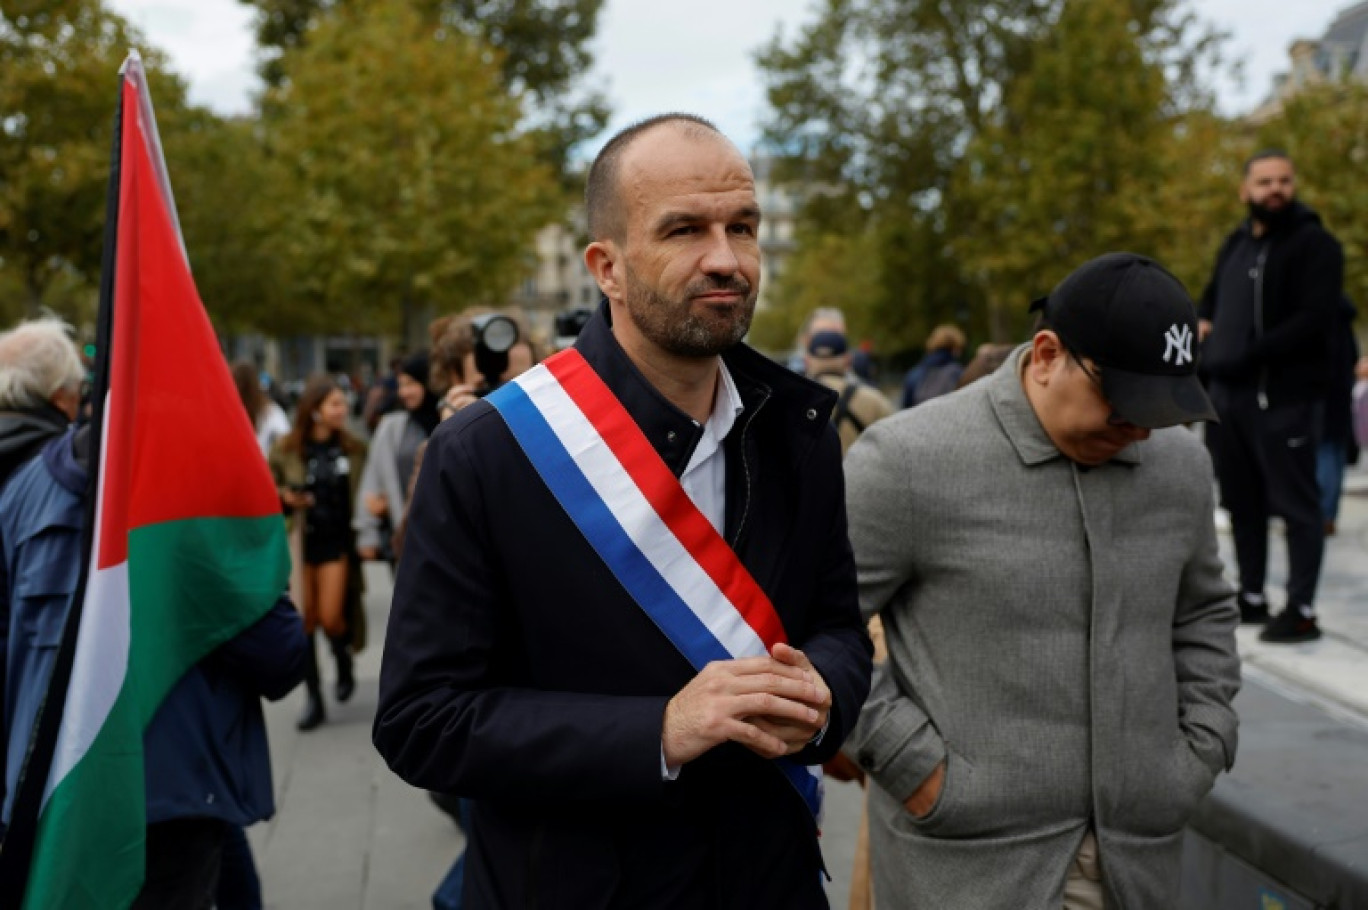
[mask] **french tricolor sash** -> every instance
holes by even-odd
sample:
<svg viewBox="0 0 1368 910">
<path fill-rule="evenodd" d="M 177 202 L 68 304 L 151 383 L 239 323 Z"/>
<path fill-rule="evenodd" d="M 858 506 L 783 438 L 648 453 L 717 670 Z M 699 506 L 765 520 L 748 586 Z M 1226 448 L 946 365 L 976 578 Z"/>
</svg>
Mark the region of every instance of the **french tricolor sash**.
<svg viewBox="0 0 1368 910">
<path fill-rule="evenodd" d="M 787 638 L 773 605 L 730 547 L 692 500 L 617 398 L 577 350 L 566 349 L 497 390 L 486 399 L 499 412 L 544 483 L 624 588 L 697 671 L 713 660 L 767 655 L 773 645 Z M 822 799 L 821 770 L 781 758 L 774 762 L 804 800 L 814 817 L 819 817 Z"/>
</svg>

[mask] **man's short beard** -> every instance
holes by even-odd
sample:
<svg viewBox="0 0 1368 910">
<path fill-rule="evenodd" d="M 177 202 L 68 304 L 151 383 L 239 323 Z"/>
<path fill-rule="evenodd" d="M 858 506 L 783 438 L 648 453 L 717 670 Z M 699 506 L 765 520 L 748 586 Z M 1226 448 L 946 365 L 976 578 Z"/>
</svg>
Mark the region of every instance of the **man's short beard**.
<svg viewBox="0 0 1368 910">
<path fill-rule="evenodd" d="M 638 280 L 628 267 L 625 303 L 630 317 L 643 336 L 662 349 L 677 356 L 695 358 L 716 356 L 740 342 L 748 330 L 753 316 L 757 292 L 750 283 L 738 275 L 730 279 L 709 278 L 692 284 L 685 289 L 680 300 L 671 300 L 663 296 L 655 289 Z M 712 320 L 691 312 L 690 303 L 695 296 L 714 291 L 734 291 L 742 296 L 742 302 L 736 305 L 739 311 L 731 321 Z"/>
<path fill-rule="evenodd" d="M 1287 198 L 1281 208 L 1270 210 L 1262 204 L 1250 201 L 1246 204 L 1251 218 L 1261 224 L 1266 228 L 1272 229 L 1282 226 L 1290 220 L 1293 209 L 1294 198 Z"/>
</svg>

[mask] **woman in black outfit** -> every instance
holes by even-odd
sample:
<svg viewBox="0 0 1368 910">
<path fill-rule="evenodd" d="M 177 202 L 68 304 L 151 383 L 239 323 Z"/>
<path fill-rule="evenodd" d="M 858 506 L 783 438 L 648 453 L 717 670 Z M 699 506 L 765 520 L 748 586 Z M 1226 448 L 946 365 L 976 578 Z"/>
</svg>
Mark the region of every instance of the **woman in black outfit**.
<svg viewBox="0 0 1368 910">
<path fill-rule="evenodd" d="M 303 520 L 303 576 L 302 609 L 305 632 L 310 638 L 306 668 L 307 703 L 297 725 L 300 730 L 312 730 L 325 720 L 313 633 L 321 625 L 330 642 L 337 664 L 336 698 L 343 703 L 355 691 L 346 606 L 352 580 L 353 565 L 352 508 L 365 459 L 366 446 L 347 432 L 348 403 L 333 378 L 319 374 L 308 381 L 299 401 L 293 429 L 274 446 L 269 460 L 282 502 L 291 521 Z"/>
</svg>

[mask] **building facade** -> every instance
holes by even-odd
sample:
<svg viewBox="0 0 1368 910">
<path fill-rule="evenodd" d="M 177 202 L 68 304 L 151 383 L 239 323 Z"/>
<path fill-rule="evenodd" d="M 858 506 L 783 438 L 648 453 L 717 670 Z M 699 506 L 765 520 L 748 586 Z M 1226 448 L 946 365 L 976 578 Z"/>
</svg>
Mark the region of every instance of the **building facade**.
<svg viewBox="0 0 1368 910">
<path fill-rule="evenodd" d="M 1340 11 L 1319 40 L 1297 39 L 1289 47 L 1290 71 L 1275 76 L 1272 94 L 1247 118 L 1256 125 L 1269 121 L 1279 114 L 1286 100 L 1309 86 L 1345 78 L 1350 78 L 1368 82 L 1368 0 L 1364 0 Z"/>
</svg>

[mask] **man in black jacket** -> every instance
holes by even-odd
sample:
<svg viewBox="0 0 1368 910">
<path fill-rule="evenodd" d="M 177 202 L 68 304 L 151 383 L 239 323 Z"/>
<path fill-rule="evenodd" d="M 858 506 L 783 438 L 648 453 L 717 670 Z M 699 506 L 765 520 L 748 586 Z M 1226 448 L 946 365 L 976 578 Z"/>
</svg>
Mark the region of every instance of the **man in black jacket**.
<svg viewBox="0 0 1368 910">
<path fill-rule="evenodd" d="M 432 436 L 415 494 L 389 622 L 373 740 L 392 768 L 411 784 L 472 798 L 473 820 L 464 893 L 467 908 L 825 908 L 810 780 L 793 771 L 831 758 L 857 718 L 869 684 L 871 648 L 859 617 L 837 438 L 828 421 L 836 394 L 787 371 L 742 344 L 760 286 L 759 209 L 746 159 L 711 125 L 688 115 L 666 115 L 632 127 L 610 140 L 590 170 L 586 203 L 591 241 L 584 258 L 606 298 L 574 346 L 442 424 Z M 708 565 L 719 590 L 749 583 L 787 641 L 698 661 L 660 612 L 673 596 L 694 603 L 675 575 Z M 528 445 L 513 406 L 553 387 L 577 415 L 581 403 L 563 369 L 586 381 L 617 422 L 597 423 L 588 407 L 568 422 L 588 443 L 563 446 L 571 459 L 559 473 L 544 471 L 540 458 L 566 441 Z M 618 473 L 597 474 L 574 458 L 602 452 L 588 428 L 635 447 Z M 671 558 L 621 559 L 599 536 L 661 526 L 630 541 L 648 555 L 686 524 Z M 605 486 L 582 486 L 605 506 L 595 514 L 559 486 L 580 472 Z M 647 507 L 632 515 L 612 510 L 621 489 L 639 490 Z M 701 637 L 754 627 L 743 608 Z M 539 411 L 554 436 L 566 431 L 551 408 Z M 664 581 L 643 597 L 640 580 Z"/>
<path fill-rule="evenodd" d="M 1281 151 L 1264 151 L 1247 161 L 1240 193 L 1250 215 L 1224 242 L 1200 306 L 1200 336 L 1205 342 L 1203 365 L 1221 424 L 1208 426 L 1208 439 L 1221 487 L 1222 504 L 1230 512 L 1240 576 L 1242 620 L 1268 624 L 1259 637 L 1269 642 L 1300 642 L 1320 637 L 1313 603 L 1324 549 L 1324 528 L 1316 476 L 1316 455 L 1327 385 L 1335 315 L 1342 294 L 1343 256 L 1340 244 L 1326 231 L 1315 212 L 1295 200 L 1295 176 L 1291 160 Z M 1270 621 L 1264 590 L 1268 543 L 1268 518 L 1279 515 L 1285 523 L 1289 566 L 1286 609 Z"/>
</svg>

